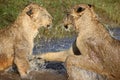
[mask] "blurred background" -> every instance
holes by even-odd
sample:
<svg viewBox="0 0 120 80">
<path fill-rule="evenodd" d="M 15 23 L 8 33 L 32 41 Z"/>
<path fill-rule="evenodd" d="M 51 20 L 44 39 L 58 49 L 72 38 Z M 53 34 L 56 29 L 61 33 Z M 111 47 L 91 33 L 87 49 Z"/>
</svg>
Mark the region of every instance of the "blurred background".
<svg viewBox="0 0 120 80">
<path fill-rule="evenodd" d="M 50 30 L 46 29 L 40 29 L 40 32 L 37 38 L 40 36 L 46 36 L 47 38 L 51 38 L 55 37 L 59 38 L 63 37 L 67 35 L 67 36 L 71 36 L 71 35 L 76 33 L 72 30 L 71 31 L 67 31 L 63 28 L 62 21 L 63 23 L 63 18 L 65 15 L 67 11 L 68 10 L 73 6 L 77 4 L 84 3 L 91 4 L 95 6 L 95 11 L 98 15 L 100 18 L 102 23 L 103 22 L 105 24 L 111 25 L 111 27 L 120 27 L 117 25 L 120 25 L 120 0 L 0 0 L 0 28 L 3 28 L 9 25 L 13 22 L 14 22 L 16 18 L 23 8 L 27 5 L 32 2 L 35 3 L 37 3 L 42 6 L 46 8 L 51 15 L 52 15 L 54 19 L 53 20 L 53 28 L 49 29 Z"/>
</svg>

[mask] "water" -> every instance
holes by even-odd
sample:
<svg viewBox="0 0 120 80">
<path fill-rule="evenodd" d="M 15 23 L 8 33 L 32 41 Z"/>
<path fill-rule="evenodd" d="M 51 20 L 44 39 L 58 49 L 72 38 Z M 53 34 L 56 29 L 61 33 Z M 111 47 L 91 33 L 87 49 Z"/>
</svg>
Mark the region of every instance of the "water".
<svg viewBox="0 0 120 80">
<path fill-rule="evenodd" d="M 116 40 L 120 40 L 120 28 L 109 28 L 109 32 L 113 38 L 118 39 Z"/>
<path fill-rule="evenodd" d="M 74 37 L 67 37 L 60 39 L 53 39 L 47 40 L 44 38 L 40 39 L 40 43 L 35 44 L 35 46 L 33 50 L 33 53 L 37 54 L 49 52 L 54 52 L 64 50 L 69 49 L 72 44 L 74 41 L 76 37 L 77 36 L 72 36 Z"/>
</svg>

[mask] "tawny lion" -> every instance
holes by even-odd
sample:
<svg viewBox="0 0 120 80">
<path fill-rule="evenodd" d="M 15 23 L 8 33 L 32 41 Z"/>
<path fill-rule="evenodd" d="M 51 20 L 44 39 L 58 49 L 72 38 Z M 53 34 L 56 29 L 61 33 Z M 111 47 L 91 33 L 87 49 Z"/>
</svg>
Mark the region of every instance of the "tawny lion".
<svg viewBox="0 0 120 80">
<path fill-rule="evenodd" d="M 34 39 L 38 32 L 38 29 L 43 26 L 47 27 L 51 25 L 52 23 L 52 18 L 50 14 L 49 14 L 45 8 L 39 6 L 39 5 L 31 3 L 31 4 L 26 7 L 25 8 L 19 15 L 14 23 L 10 26 L 4 29 L 0 30 L 0 71 L 4 70 L 9 67 L 13 65 L 14 64 L 16 65 L 19 73 L 21 77 L 21 78 L 25 78 L 27 76 L 27 72 L 29 68 L 28 56 L 32 53 Z"/>
<path fill-rule="evenodd" d="M 76 49 L 74 46 L 72 46 L 69 50 L 55 53 L 50 53 L 41 55 L 41 58 L 52 61 L 64 61 L 66 60 L 66 63 L 68 75 L 71 74 L 71 66 L 75 66 L 83 69 L 92 71 L 103 75 L 107 76 L 108 80 L 119 80 L 120 78 L 120 41 L 117 40 L 112 38 L 109 33 L 105 28 L 99 21 L 94 11 L 92 6 L 91 5 L 81 4 L 73 7 L 70 12 L 67 16 L 65 20 L 65 26 L 66 28 L 69 24 L 73 24 L 75 28 L 79 33 L 75 43 L 73 45 L 76 45 Z M 74 54 L 81 54 L 79 55 L 72 55 Z M 68 57 L 67 60 L 66 59 L 66 57 Z"/>
</svg>

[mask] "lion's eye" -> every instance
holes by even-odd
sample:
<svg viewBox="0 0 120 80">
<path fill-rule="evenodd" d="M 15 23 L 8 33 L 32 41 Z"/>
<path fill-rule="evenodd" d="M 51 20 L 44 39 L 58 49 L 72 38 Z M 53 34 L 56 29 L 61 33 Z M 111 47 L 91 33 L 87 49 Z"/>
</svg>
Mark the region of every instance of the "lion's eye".
<svg viewBox="0 0 120 80">
<path fill-rule="evenodd" d="M 75 11 L 78 13 L 79 13 L 85 10 L 84 8 L 80 7 Z"/>
<path fill-rule="evenodd" d="M 32 9 L 31 8 L 30 10 L 25 13 L 30 16 L 33 14 Z"/>
<path fill-rule="evenodd" d="M 65 14 L 68 16 L 71 14 L 69 13 Z"/>
</svg>

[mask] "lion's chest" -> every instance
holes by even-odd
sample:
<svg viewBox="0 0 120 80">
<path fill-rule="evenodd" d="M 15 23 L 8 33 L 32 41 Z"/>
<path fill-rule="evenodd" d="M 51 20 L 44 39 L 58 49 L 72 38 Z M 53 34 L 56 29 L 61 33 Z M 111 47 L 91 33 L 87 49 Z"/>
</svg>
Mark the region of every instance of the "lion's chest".
<svg viewBox="0 0 120 80">
<path fill-rule="evenodd" d="M 83 54 L 88 54 L 93 53 L 93 51 L 99 52 L 100 50 L 99 51 L 100 48 L 99 47 L 104 44 L 104 41 L 100 39 L 95 38 L 93 37 L 94 38 L 90 37 L 85 38 L 81 37 L 78 37 L 77 40 L 77 45 L 80 50 Z"/>
<path fill-rule="evenodd" d="M 10 55 L 8 54 L 13 54 L 13 39 L 11 37 L 7 38 L 5 37 L 1 37 L 0 40 L 0 53 L 4 53 Z"/>
</svg>

